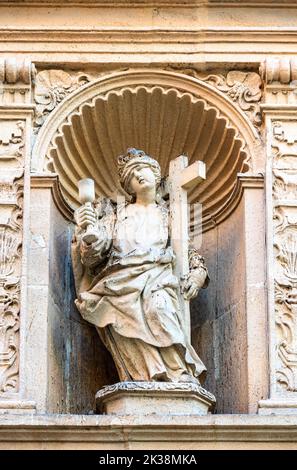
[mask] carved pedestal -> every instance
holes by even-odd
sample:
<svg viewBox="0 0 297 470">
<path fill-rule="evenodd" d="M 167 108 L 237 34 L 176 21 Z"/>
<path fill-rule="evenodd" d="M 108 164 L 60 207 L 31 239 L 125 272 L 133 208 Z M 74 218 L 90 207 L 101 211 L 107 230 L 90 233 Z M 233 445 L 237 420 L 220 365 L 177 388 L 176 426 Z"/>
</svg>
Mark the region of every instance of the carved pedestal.
<svg viewBox="0 0 297 470">
<path fill-rule="evenodd" d="M 98 391 L 96 395 L 96 409 L 98 414 L 133 415 L 149 415 L 153 414 L 158 415 L 206 415 L 215 405 L 215 397 L 210 393 L 200 386 L 189 383 L 135 382 L 122 382 L 113 385 L 107 386 Z"/>
</svg>

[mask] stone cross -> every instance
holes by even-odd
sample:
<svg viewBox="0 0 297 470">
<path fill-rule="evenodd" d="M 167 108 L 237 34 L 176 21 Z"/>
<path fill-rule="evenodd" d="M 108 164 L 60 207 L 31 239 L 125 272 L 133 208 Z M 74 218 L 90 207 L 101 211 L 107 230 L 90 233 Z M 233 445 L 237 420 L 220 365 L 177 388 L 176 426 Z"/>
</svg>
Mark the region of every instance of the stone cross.
<svg viewBox="0 0 297 470">
<path fill-rule="evenodd" d="M 204 162 L 198 160 L 188 167 L 188 159 L 185 155 L 181 155 L 171 161 L 169 167 L 169 174 L 167 178 L 167 187 L 169 194 L 171 226 L 171 245 L 176 255 L 175 273 L 179 279 L 189 273 L 188 251 L 189 247 L 189 231 L 188 191 L 194 186 L 206 178 L 206 170 Z M 184 299 L 179 292 L 181 306 L 184 319 L 184 327 L 189 339 L 191 335 L 190 324 L 190 311 L 189 302 Z"/>
</svg>

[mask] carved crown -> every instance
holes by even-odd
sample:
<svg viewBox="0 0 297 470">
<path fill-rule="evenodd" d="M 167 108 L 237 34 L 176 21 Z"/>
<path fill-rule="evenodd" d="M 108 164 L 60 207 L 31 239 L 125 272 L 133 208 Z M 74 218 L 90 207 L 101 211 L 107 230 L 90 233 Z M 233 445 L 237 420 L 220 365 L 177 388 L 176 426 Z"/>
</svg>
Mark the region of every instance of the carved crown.
<svg viewBox="0 0 297 470">
<path fill-rule="evenodd" d="M 135 148 L 128 148 L 126 154 L 124 155 L 120 155 L 118 158 L 118 167 L 119 177 L 122 178 L 124 170 L 126 164 L 132 160 L 136 159 L 141 159 L 141 161 L 150 165 L 155 166 L 159 164 L 152 158 L 146 154 L 143 150 L 139 150 Z"/>
</svg>

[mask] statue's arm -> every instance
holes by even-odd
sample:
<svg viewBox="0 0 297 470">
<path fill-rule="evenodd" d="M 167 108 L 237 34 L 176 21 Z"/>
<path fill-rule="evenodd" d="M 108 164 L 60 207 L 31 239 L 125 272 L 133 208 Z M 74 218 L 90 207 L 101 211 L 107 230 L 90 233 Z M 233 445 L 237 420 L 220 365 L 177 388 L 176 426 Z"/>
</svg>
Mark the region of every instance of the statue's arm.
<svg viewBox="0 0 297 470">
<path fill-rule="evenodd" d="M 80 256 L 81 262 L 84 266 L 92 268 L 102 263 L 102 262 L 107 256 L 112 244 L 112 234 L 114 222 L 114 213 L 110 213 L 100 218 L 93 207 L 87 207 L 83 206 L 76 211 L 75 217 L 77 224 L 75 237 L 79 247 Z M 86 229 L 88 226 L 92 226 L 92 233 L 95 239 L 92 243 L 89 243 L 86 238 Z"/>
<path fill-rule="evenodd" d="M 181 290 L 185 300 L 189 300 L 197 296 L 200 288 L 205 288 L 208 286 L 210 278 L 209 277 L 208 270 L 206 266 L 204 258 L 200 256 L 197 250 L 192 247 L 189 251 L 189 273 L 185 277 L 182 282 L 182 286 Z"/>
<path fill-rule="evenodd" d="M 84 266 L 92 268 L 100 264 L 106 257 L 109 250 L 111 241 L 107 237 L 103 227 L 103 231 L 98 232 L 98 240 L 92 243 L 87 243 L 81 240 L 80 245 L 80 251 L 81 261 Z"/>
</svg>

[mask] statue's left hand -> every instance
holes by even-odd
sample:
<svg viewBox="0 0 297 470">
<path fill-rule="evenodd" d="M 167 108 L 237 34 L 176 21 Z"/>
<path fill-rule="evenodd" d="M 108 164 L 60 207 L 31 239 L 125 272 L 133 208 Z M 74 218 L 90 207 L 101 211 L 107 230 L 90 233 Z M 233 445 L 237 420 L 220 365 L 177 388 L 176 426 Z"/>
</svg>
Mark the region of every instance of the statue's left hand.
<svg viewBox="0 0 297 470">
<path fill-rule="evenodd" d="M 197 267 L 199 268 L 192 269 L 186 277 L 182 281 L 181 288 L 181 292 L 185 300 L 190 300 L 194 298 L 198 295 L 199 289 L 203 287 L 205 283 L 207 276 L 207 272 L 205 269 Z"/>
</svg>

